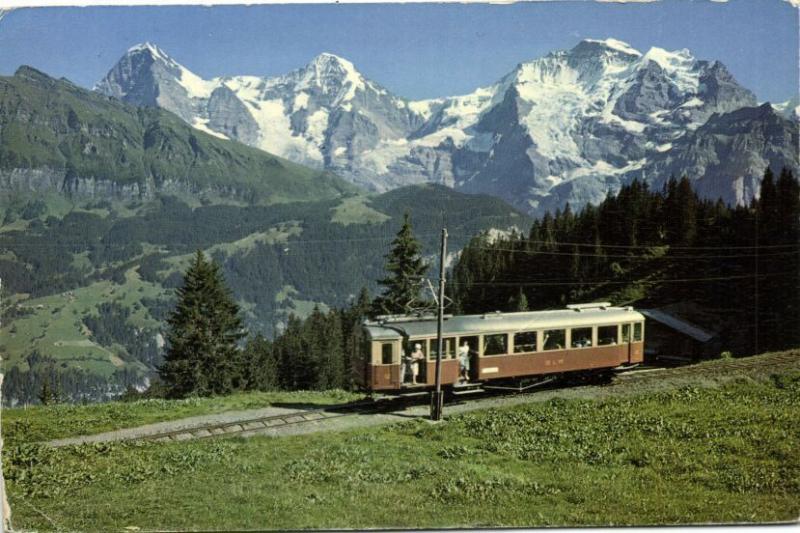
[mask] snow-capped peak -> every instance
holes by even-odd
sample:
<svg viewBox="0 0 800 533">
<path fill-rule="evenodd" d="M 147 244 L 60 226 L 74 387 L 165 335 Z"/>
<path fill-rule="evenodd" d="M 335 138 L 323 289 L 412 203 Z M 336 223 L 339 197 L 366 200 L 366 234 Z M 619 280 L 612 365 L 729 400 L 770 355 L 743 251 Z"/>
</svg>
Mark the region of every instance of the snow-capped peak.
<svg viewBox="0 0 800 533">
<path fill-rule="evenodd" d="M 684 49 L 673 51 L 668 51 L 662 48 L 656 47 L 651 47 L 643 56 L 643 61 L 653 61 L 663 68 L 667 70 L 678 68 L 695 62 L 694 58 L 688 49 Z"/>
<path fill-rule="evenodd" d="M 347 71 L 353 72 L 357 72 L 354 66 L 350 61 L 332 53 L 327 52 L 323 52 L 318 55 L 309 63 L 309 67 L 313 66 L 316 68 L 324 68 L 332 66 L 339 66 Z"/>
<path fill-rule="evenodd" d="M 148 52 L 156 59 L 160 59 L 168 62 L 172 61 L 170 57 L 162 50 L 156 45 L 148 41 L 146 42 L 137 44 L 131 47 L 127 51 L 127 53 L 130 54 L 141 52 Z"/>
<path fill-rule="evenodd" d="M 350 61 L 330 52 L 319 53 L 304 66 L 276 77 L 232 76 L 204 80 L 176 62 L 153 43 L 135 45 L 97 89 L 140 105 L 158 105 L 173 111 L 195 127 L 255 146 L 299 163 L 327 168 L 376 191 L 412 183 L 435 181 L 473 192 L 496 194 L 527 210 L 540 211 L 561 206 L 567 199 L 576 205 L 599 200 L 623 180 L 648 170 L 648 165 L 680 151 L 680 135 L 697 130 L 714 113 L 725 113 L 755 102 L 754 95 L 739 85 L 720 63 L 696 60 L 688 50 L 669 51 L 655 47 L 641 52 L 617 38 L 584 39 L 570 49 L 556 51 L 520 64 L 500 80 L 465 95 L 418 101 L 402 99 L 361 74 Z M 793 111 L 798 102 L 775 105 L 780 110 Z"/>
<path fill-rule="evenodd" d="M 292 80 L 292 84 L 299 90 L 319 90 L 331 99 L 330 104 L 335 106 L 345 104 L 350 101 L 358 90 L 365 90 L 367 84 L 373 85 L 366 80 L 350 61 L 329 52 L 323 52 L 310 61 L 305 67 L 275 81 L 282 82 Z"/>
<path fill-rule="evenodd" d="M 191 98 L 208 98 L 213 90 L 220 85 L 219 80 L 205 80 L 173 59 L 159 47 L 155 44 L 148 41 L 146 42 L 137 44 L 128 49 L 126 56 L 137 56 L 138 54 L 145 53 L 149 54 L 153 60 L 159 63 L 174 76 L 178 84 L 183 87 Z"/>
<path fill-rule="evenodd" d="M 698 89 L 698 78 L 695 69 L 697 62 L 689 50 L 685 49 L 670 51 L 656 47 L 652 47 L 641 57 L 641 63 L 644 65 L 651 61 L 659 65 L 670 77 L 681 91 L 685 93 L 695 93 Z"/>
<path fill-rule="evenodd" d="M 584 39 L 585 42 L 596 44 L 601 44 L 607 48 L 621 52 L 630 55 L 639 57 L 643 54 L 627 43 L 613 38 L 608 38 L 604 40 Z"/>
<path fill-rule="evenodd" d="M 795 95 L 794 97 L 786 101 L 776 104 L 772 104 L 772 107 L 782 115 L 788 118 L 800 118 L 800 95 Z"/>
<path fill-rule="evenodd" d="M 332 53 L 324 52 L 315 57 L 305 68 L 300 71 L 301 77 L 297 88 L 304 89 L 312 87 L 318 87 L 326 94 L 335 94 L 338 105 L 348 101 L 354 96 L 356 90 L 365 89 L 365 80 L 351 62 Z"/>
</svg>

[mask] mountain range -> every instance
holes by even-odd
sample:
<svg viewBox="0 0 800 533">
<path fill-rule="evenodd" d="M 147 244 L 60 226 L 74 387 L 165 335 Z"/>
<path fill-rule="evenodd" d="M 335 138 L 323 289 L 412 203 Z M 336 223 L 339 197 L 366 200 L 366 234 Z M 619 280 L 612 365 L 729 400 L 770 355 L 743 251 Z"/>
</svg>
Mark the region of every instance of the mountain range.
<svg viewBox="0 0 800 533">
<path fill-rule="evenodd" d="M 357 188 L 326 171 L 311 169 L 237 142 L 219 139 L 191 128 L 172 113 L 158 108 L 140 108 L 79 87 L 66 80 L 57 80 L 31 67 L 23 66 L 12 77 L 0 77 L 0 188 L 36 191 L 56 190 L 101 198 L 152 199 L 158 193 L 188 194 L 198 196 L 223 196 L 246 201 L 264 203 L 323 199 L 354 193 Z"/>
<path fill-rule="evenodd" d="M 586 40 L 573 47 L 522 63 L 497 82 L 466 95 L 416 101 L 405 99 L 363 76 L 349 60 L 324 52 L 304 67 L 278 77 L 232 76 L 202 79 L 151 42 L 132 47 L 96 86 L 95 90 L 136 105 L 166 108 L 199 130 L 221 137 L 233 139 L 314 168 L 329 170 L 351 182 L 377 192 L 417 183 L 439 183 L 464 192 L 494 195 L 531 214 L 598 201 L 635 177 L 658 187 L 672 175 L 688 175 L 702 195 L 737 204 L 751 199 L 766 165 L 798 167 L 798 101 L 759 105 L 754 94 L 739 84 L 721 62 L 697 59 L 687 50 L 669 51 L 654 47 L 643 53 L 616 39 Z"/>
<path fill-rule="evenodd" d="M 404 100 L 360 74 L 349 61 L 322 53 L 306 67 L 277 78 L 237 77 L 202 80 L 152 44 L 133 47 L 93 92 L 24 65 L 12 76 L 0 77 L 0 268 L 5 292 L 0 350 L 20 393 L 7 401 L 31 401 L 55 368 L 78 396 L 100 398 L 127 385 L 143 385 L 161 360 L 164 322 L 192 252 L 200 248 L 220 264 L 251 331 L 273 335 L 291 314 L 306 315 L 317 305 L 344 305 L 365 285 L 375 294 L 391 239 L 408 211 L 428 262 L 433 262 L 442 225 L 447 226 L 456 253 L 478 232 L 528 231 L 532 215 L 560 207 L 598 201 L 627 181 L 638 177 L 659 188 L 670 175 L 688 174 L 701 194 L 735 203 L 749 200 L 766 165 L 797 167 L 797 101 L 763 106 L 718 63 L 696 60 L 686 51 L 651 50 L 643 54 L 618 41 L 582 41 L 575 47 L 523 64 L 495 84 L 464 96 L 421 101 Z"/>
<path fill-rule="evenodd" d="M 526 230 L 533 221 L 497 197 L 462 193 L 433 183 L 414 185 L 372 195 L 325 170 L 312 169 L 248 146 L 194 129 L 168 110 L 132 105 L 23 65 L 13 76 L 0 77 L 0 275 L 3 289 L 0 352 L 7 372 L 2 395 L 7 402 L 34 402 L 44 382 L 57 380 L 62 391 L 74 400 L 106 398 L 130 385 L 143 387 L 162 359 L 167 316 L 174 304 L 174 295 L 195 250 L 202 250 L 220 265 L 252 334 L 275 335 L 292 315 L 307 316 L 315 307 L 344 306 L 366 286 L 374 295 L 384 274 L 385 256 L 405 214 L 409 213 L 426 261 L 433 264 L 443 223 L 448 226 L 451 250 L 459 251 L 474 235 L 487 230 L 496 235 L 511 229 Z"/>
</svg>

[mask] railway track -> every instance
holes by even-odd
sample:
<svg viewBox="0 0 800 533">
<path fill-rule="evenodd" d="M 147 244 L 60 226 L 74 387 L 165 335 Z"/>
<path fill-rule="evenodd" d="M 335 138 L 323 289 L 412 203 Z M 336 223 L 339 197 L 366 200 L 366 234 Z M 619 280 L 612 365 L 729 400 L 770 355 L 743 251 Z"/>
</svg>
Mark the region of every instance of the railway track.
<svg viewBox="0 0 800 533">
<path fill-rule="evenodd" d="M 411 406 L 429 403 L 429 398 L 427 394 L 411 396 L 386 397 L 376 400 L 370 400 L 320 408 L 221 423 L 213 423 L 138 436 L 127 440 L 166 442 L 222 436 L 244 435 L 269 429 L 278 429 L 290 426 L 316 422 L 353 415 L 388 413 L 399 411 Z M 472 401 L 484 398 L 525 394 L 558 388 L 558 380 L 535 389 L 526 391 L 510 391 L 482 390 L 473 397 Z M 462 399 L 449 398 L 448 405 L 453 406 L 465 403 Z"/>
<path fill-rule="evenodd" d="M 102 439 L 111 440 L 169 442 L 225 436 L 245 436 L 267 430 L 323 422 L 332 419 L 365 414 L 389 414 L 402 411 L 409 407 L 427 404 L 429 400 L 425 393 L 414 397 L 387 397 L 319 408 L 287 412 L 282 414 L 203 424 L 132 436 Z M 712 376 L 756 370 L 774 371 L 792 367 L 800 368 L 800 351 L 787 352 L 723 361 L 717 361 L 667 368 L 661 367 L 630 370 L 617 373 L 611 382 L 599 386 L 614 389 L 618 386 L 674 378 Z M 530 395 L 565 388 L 562 382 L 556 381 L 526 392 L 481 390 L 469 400 L 451 399 L 446 404 L 451 407 L 469 403 L 479 404 L 483 400 L 489 400 L 503 396 Z M 51 446 L 62 446 L 76 443 L 76 438 L 51 441 Z"/>
<path fill-rule="evenodd" d="M 222 435 L 239 435 L 271 428 L 278 428 L 300 424 L 309 423 L 370 412 L 378 412 L 387 406 L 378 406 L 377 402 L 369 401 L 340 405 L 308 410 L 290 412 L 278 415 L 259 417 L 228 422 L 214 423 L 143 435 L 130 440 L 162 442 L 177 441 L 210 437 Z"/>
</svg>

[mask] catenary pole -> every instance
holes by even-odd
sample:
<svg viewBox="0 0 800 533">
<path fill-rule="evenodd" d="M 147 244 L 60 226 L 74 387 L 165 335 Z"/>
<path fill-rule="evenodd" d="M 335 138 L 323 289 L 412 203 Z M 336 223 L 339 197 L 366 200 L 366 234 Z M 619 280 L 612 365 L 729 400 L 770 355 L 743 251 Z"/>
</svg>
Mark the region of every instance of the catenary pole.
<svg viewBox="0 0 800 533">
<path fill-rule="evenodd" d="M 442 335 L 444 314 L 445 276 L 445 265 L 447 234 L 446 228 L 442 229 L 440 260 L 437 329 L 437 353 L 435 367 L 435 390 L 432 394 L 431 401 L 431 419 L 436 421 L 441 419 L 443 407 L 443 395 L 441 385 L 441 362 L 443 350 L 443 339 Z"/>
</svg>

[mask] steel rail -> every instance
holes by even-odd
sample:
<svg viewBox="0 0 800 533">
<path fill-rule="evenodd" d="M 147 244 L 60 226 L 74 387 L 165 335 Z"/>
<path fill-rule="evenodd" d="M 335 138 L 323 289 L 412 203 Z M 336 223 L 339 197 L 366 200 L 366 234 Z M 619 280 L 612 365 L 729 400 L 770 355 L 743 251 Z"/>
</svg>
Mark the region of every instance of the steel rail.
<svg viewBox="0 0 800 533">
<path fill-rule="evenodd" d="M 299 411 L 294 411 L 282 414 L 244 419 L 226 422 L 210 423 L 168 431 L 137 436 L 126 440 L 143 440 L 161 442 L 186 440 L 196 438 L 204 438 L 222 435 L 234 435 L 272 428 L 276 428 L 357 414 L 367 413 L 373 410 L 377 411 L 384 406 L 379 406 L 375 401 L 366 401 Z"/>
</svg>

